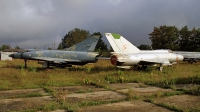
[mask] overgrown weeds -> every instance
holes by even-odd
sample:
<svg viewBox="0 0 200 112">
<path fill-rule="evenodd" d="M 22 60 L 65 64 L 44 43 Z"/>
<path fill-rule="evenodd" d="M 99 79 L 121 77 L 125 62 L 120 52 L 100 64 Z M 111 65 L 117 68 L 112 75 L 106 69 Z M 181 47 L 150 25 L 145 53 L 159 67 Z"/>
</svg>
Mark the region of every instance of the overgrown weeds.
<svg viewBox="0 0 200 112">
<path fill-rule="evenodd" d="M 163 73 L 155 69 L 157 67 L 149 67 L 149 70 L 145 71 L 122 70 L 112 66 L 108 60 L 100 60 L 95 64 L 89 64 L 82 67 L 78 66 L 75 66 L 71 68 L 62 69 L 56 68 L 44 69 L 39 65 L 38 65 L 36 61 L 28 61 L 28 69 L 26 69 L 22 66 L 24 62 L 21 60 L 15 60 L 13 61 L 6 61 L 7 63 L 1 69 L 0 76 L 0 89 L 3 90 L 9 89 L 26 88 L 35 88 L 42 87 L 42 88 L 47 86 L 52 87 L 66 86 L 73 85 L 81 85 L 85 84 L 88 85 L 92 84 L 99 85 L 104 85 L 114 83 L 121 83 L 136 82 L 144 84 L 153 85 L 162 87 L 167 88 L 173 88 L 177 84 L 185 83 L 190 84 L 199 84 L 200 80 L 200 75 L 197 71 L 200 65 L 198 63 L 194 65 L 186 64 L 185 63 L 181 64 L 175 65 L 169 68 L 164 67 Z M 21 66 L 20 68 L 17 66 Z"/>
<path fill-rule="evenodd" d="M 129 88 L 126 96 L 129 101 L 138 99 L 143 98 L 150 98 L 149 102 L 153 102 L 152 98 L 169 96 L 183 94 L 183 92 L 194 95 L 200 95 L 200 77 L 199 70 L 200 64 L 191 65 L 184 63 L 173 66 L 169 68 L 165 67 L 162 73 L 155 68 L 157 67 L 150 67 L 145 71 L 122 70 L 112 66 L 108 60 L 101 60 L 94 64 L 89 64 L 82 67 L 78 66 L 74 66 L 71 68 L 62 69 L 51 67 L 53 68 L 44 69 L 34 61 L 29 61 L 27 70 L 22 65 L 24 64 L 23 60 L 16 60 L 12 61 L 8 61 L 4 62 L 0 62 L 1 67 L 0 70 L 0 90 L 20 89 L 33 88 L 45 88 L 46 92 L 53 96 L 55 100 L 48 104 L 42 107 L 37 108 L 36 110 L 49 111 L 57 109 L 65 109 L 71 111 L 76 109 L 81 106 L 96 105 L 109 103 L 114 101 L 88 101 L 80 103 L 71 104 L 67 103 L 65 98 L 69 91 L 62 89 L 55 90 L 51 88 L 58 87 L 68 86 L 83 85 L 93 85 L 99 88 L 104 88 L 110 90 L 108 84 L 119 83 L 131 83 L 135 82 L 140 83 L 141 88 L 146 85 L 144 84 L 157 86 L 165 88 L 174 88 L 178 84 L 194 84 L 195 86 L 184 90 L 180 92 L 170 92 L 156 93 L 149 96 L 139 96 L 133 89 Z M 176 111 L 181 111 L 182 109 L 165 104 L 156 104 Z M 92 92 L 92 90 L 79 90 L 78 93 Z M 32 94 L 25 96 L 20 97 L 30 97 L 39 96 L 39 94 Z"/>
<path fill-rule="evenodd" d="M 200 96 L 200 85 L 195 85 L 197 84 L 191 86 L 187 89 L 184 89 L 185 93 L 189 94 L 194 95 Z"/>
</svg>

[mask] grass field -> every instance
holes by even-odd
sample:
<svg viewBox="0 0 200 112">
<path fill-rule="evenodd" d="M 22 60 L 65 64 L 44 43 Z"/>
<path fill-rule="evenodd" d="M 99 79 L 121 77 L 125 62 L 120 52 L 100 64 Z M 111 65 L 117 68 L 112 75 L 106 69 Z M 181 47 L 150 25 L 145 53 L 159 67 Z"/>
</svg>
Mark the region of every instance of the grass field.
<svg viewBox="0 0 200 112">
<path fill-rule="evenodd" d="M 64 91 L 51 89 L 54 87 L 80 86 L 85 85 L 91 85 L 102 88 L 106 90 L 116 91 L 110 88 L 109 84 L 116 83 L 128 83 L 137 82 L 140 86 L 151 85 L 160 87 L 165 88 L 170 88 L 177 91 L 163 93 L 161 92 L 153 94 L 149 96 L 139 96 L 130 88 L 125 95 L 127 96 L 126 101 L 141 99 L 146 99 L 143 101 L 149 102 L 167 108 L 171 110 L 179 111 L 183 111 L 185 109 L 172 106 L 165 104 L 156 103 L 153 98 L 170 96 L 182 94 L 189 94 L 193 95 L 198 96 L 200 95 L 200 75 L 199 71 L 200 63 L 190 64 L 186 62 L 182 62 L 177 64 L 170 67 L 165 66 L 162 73 L 158 70 L 154 66 L 150 67 L 143 71 L 133 70 L 125 70 L 117 68 L 111 65 L 109 60 L 100 60 L 94 64 L 88 64 L 84 66 L 74 66 L 71 68 L 66 68 L 62 69 L 54 67 L 48 68 L 44 68 L 35 61 L 28 61 L 28 68 L 25 69 L 23 66 L 24 64 L 23 60 L 15 60 L 11 61 L 0 61 L 0 91 L 8 90 L 23 89 L 43 88 L 47 93 L 51 94 L 55 100 L 51 103 L 43 107 L 36 108 L 34 111 L 43 110 L 47 110 L 64 109 L 73 111 L 80 107 L 86 106 L 97 105 L 114 102 L 117 101 L 100 101 L 96 102 L 92 101 L 81 102 L 74 104 L 66 104 L 62 100 L 58 100 L 67 93 Z M 175 89 L 177 84 L 191 84 L 196 85 L 188 89 L 179 90 Z M 39 93 L 31 93 L 27 94 L 13 97 L 13 98 L 24 97 L 34 97 L 43 96 Z M 87 92 L 95 92 L 90 90 L 79 90 L 78 93 Z M 190 111 L 192 112 L 199 111 L 200 107 L 198 107 Z M 26 110 L 31 112 L 31 109 Z"/>
<path fill-rule="evenodd" d="M 36 63 L 38 61 L 28 61 L 28 69 L 23 68 L 24 63 L 23 60 L 16 60 L 12 61 L 0 61 L 1 68 L 0 69 L 0 90 L 22 89 L 27 88 L 34 88 L 55 87 L 81 85 L 90 84 L 106 88 L 106 85 L 112 83 L 118 83 L 135 82 L 169 88 L 173 87 L 176 84 L 200 84 L 200 72 L 199 74 L 200 63 L 192 64 L 185 62 L 179 63 L 170 67 L 164 67 L 163 72 L 158 71 L 155 67 L 148 67 L 146 71 L 131 70 L 127 70 L 119 69 L 115 67 L 110 64 L 109 60 L 100 60 L 94 64 L 88 64 L 84 66 L 75 66 L 71 68 L 67 68 L 63 69 L 53 67 L 48 69 L 42 68 L 42 66 Z"/>
</svg>

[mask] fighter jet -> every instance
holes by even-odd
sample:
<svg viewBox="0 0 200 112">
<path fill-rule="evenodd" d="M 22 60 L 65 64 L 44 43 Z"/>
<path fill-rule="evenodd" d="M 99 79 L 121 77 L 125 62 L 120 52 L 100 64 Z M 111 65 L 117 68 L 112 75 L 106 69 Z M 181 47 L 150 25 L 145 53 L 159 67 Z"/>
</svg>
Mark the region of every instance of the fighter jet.
<svg viewBox="0 0 200 112">
<path fill-rule="evenodd" d="M 193 52 L 179 51 L 173 51 L 173 53 L 183 55 L 184 58 L 183 61 L 187 61 L 192 64 L 193 63 L 198 63 L 196 62 L 200 61 L 200 52 Z"/>
<path fill-rule="evenodd" d="M 139 49 L 119 34 L 111 33 L 105 33 L 105 35 L 114 51 L 115 52 L 111 52 L 112 56 L 111 56 L 110 60 L 112 64 L 118 67 L 125 68 L 132 66 L 141 69 L 146 69 L 148 65 L 154 65 L 159 64 L 160 66 L 158 67 L 161 72 L 163 68 L 163 65 L 170 65 L 174 64 L 179 61 L 181 61 L 183 60 L 183 56 L 178 54 L 174 54 L 171 50 L 141 50 Z"/>
<path fill-rule="evenodd" d="M 60 67 L 72 67 L 72 65 L 84 65 L 88 63 L 94 63 L 98 60 L 97 58 L 99 54 L 98 52 L 93 52 L 96 46 L 100 36 L 91 36 L 93 37 L 89 37 L 83 41 L 69 48 L 67 48 L 63 50 L 32 50 L 25 52 L 19 52 L 9 55 L 11 57 L 15 59 L 24 59 L 25 65 L 26 68 L 27 66 L 27 60 L 38 60 L 38 63 L 43 65 L 43 67 L 55 66 Z"/>
</svg>

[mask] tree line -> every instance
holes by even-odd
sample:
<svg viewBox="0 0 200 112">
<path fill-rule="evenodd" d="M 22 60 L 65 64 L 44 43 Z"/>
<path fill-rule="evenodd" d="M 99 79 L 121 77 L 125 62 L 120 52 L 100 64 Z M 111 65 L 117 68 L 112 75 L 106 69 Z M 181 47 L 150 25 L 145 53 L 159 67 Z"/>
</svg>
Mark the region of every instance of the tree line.
<svg viewBox="0 0 200 112">
<path fill-rule="evenodd" d="M 151 36 L 148 38 L 151 40 L 152 44 L 150 45 L 141 44 L 141 45 L 137 47 L 142 50 L 153 49 L 168 49 L 180 51 L 200 51 L 200 28 L 194 28 L 191 30 L 189 30 L 187 26 L 182 27 L 180 30 L 176 27 L 174 26 L 168 26 L 164 25 L 159 27 L 154 27 L 154 31 L 147 35 Z M 107 45 L 102 39 L 103 35 L 99 32 L 95 32 L 91 34 L 89 34 L 91 33 L 87 30 L 76 28 L 67 33 L 63 38 L 60 43 L 57 49 L 62 49 L 67 48 L 82 41 L 87 38 L 93 35 L 99 35 L 100 37 L 95 50 L 96 52 L 100 52 L 100 54 L 107 55 L 109 55 L 109 52 L 112 51 L 112 48 L 108 49 Z M 0 46 L 0 51 L 11 48 L 10 45 L 5 45 L 7 44 Z M 15 49 L 19 49 L 21 47 L 17 46 L 16 45 Z"/>
<path fill-rule="evenodd" d="M 12 47 L 8 44 L 2 44 L 4 45 L 0 46 L 0 51 L 4 51 L 3 50 L 14 48 L 12 49 L 20 49 L 20 47 L 19 46 L 13 47 Z"/>
<path fill-rule="evenodd" d="M 152 44 L 153 45 L 151 45 L 153 49 L 169 49 L 179 51 L 200 51 L 200 28 L 198 28 L 198 29 L 194 27 L 192 30 L 189 30 L 187 26 L 182 27 L 180 30 L 177 27 L 173 26 L 169 26 L 163 25 L 165 26 L 155 27 L 154 26 L 154 31 L 148 35 L 150 36 L 149 39 L 151 40 Z"/>
</svg>

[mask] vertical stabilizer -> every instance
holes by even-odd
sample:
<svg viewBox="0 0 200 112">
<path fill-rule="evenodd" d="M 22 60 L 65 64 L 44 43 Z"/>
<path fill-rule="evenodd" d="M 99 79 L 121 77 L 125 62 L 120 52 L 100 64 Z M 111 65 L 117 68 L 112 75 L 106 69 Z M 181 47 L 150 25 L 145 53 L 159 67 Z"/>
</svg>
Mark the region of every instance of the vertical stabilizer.
<svg viewBox="0 0 200 112">
<path fill-rule="evenodd" d="M 89 37 L 81 42 L 79 42 L 79 43 L 74 45 L 70 47 L 65 49 L 65 50 L 70 51 L 90 51 L 88 52 L 94 51 L 95 48 L 100 37 L 101 36 L 94 35 L 96 36 L 93 36 Z"/>
<path fill-rule="evenodd" d="M 138 53 L 140 50 L 135 46 L 127 40 L 122 36 L 120 34 L 110 33 L 105 33 L 105 35 L 114 51 L 116 52 L 120 52 L 133 53 Z"/>
</svg>

